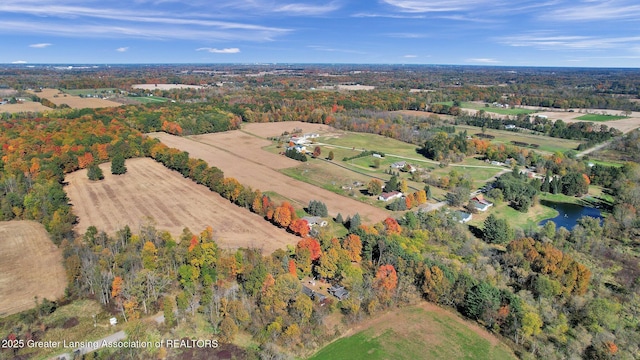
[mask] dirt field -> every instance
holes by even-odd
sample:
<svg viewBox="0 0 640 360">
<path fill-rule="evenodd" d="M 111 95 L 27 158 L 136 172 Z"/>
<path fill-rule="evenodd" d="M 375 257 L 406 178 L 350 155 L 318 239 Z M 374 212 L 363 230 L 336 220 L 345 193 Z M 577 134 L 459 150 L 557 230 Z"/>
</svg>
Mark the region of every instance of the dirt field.
<svg viewBox="0 0 640 360">
<path fill-rule="evenodd" d="M 127 173 L 119 176 L 111 175 L 109 163 L 100 166 L 105 176 L 104 180 L 95 182 L 89 181 L 84 169 L 68 175 L 65 180 L 70 183 L 65 189 L 74 207 L 74 212 L 79 216 L 78 231 L 83 233 L 91 224 L 111 234 L 127 224 L 137 233 L 138 226 L 152 219 L 158 229 L 168 231 L 175 236 L 181 235 L 183 227 L 187 227 L 194 233 L 198 233 L 208 226 L 212 226 L 219 246 L 226 248 L 251 247 L 260 248 L 268 253 L 296 242 L 300 239 L 270 224 L 258 215 L 232 204 L 207 188 L 183 177 L 178 173 L 167 169 L 162 165 L 148 158 L 140 158 L 126 160 Z"/>
<path fill-rule="evenodd" d="M 40 92 L 30 92 L 41 98 L 45 98 L 57 105 L 66 104 L 72 108 L 76 109 L 87 108 L 94 108 L 115 107 L 123 105 L 113 101 L 96 98 L 81 98 L 81 97 L 63 93 L 56 89 L 44 89 Z"/>
<path fill-rule="evenodd" d="M 66 275 L 62 263 L 62 253 L 51 241 L 45 229 L 41 224 L 30 221 L 9 221 L 0 223 L 0 285 L 0 317 L 29 309 L 35 306 L 35 295 L 40 301 L 44 298 L 55 300 L 64 295 L 66 284 Z"/>
<path fill-rule="evenodd" d="M 357 213 L 367 222 L 378 222 L 389 216 L 386 211 L 291 178 L 277 171 L 292 161 L 279 155 L 269 153 L 261 149 L 265 141 L 254 137 L 254 141 L 249 140 L 245 132 L 237 130 L 218 134 L 201 135 L 190 138 L 173 136 L 165 133 L 154 133 L 149 135 L 159 139 L 168 146 L 176 148 L 189 152 L 190 156 L 202 159 L 212 165 L 221 168 L 227 177 L 234 177 L 243 184 L 262 191 L 273 191 L 292 200 L 299 207 L 307 206 L 310 200 L 321 200 L 327 205 L 330 214 L 334 216 L 340 213 L 345 217 Z M 272 123 L 254 125 L 265 125 L 273 132 Z M 293 167 L 301 164 L 293 161 Z M 259 129 L 263 132 L 269 132 L 263 129 Z M 246 146 L 236 146 L 240 143 Z M 243 131 L 255 130 L 255 128 Z"/>
<path fill-rule="evenodd" d="M 152 90 L 167 90 L 176 89 L 193 88 L 198 89 L 203 87 L 201 86 L 195 85 L 173 84 L 136 84 L 131 87 L 135 89 Z"/>
<path fill-rule="evenodd" d="M 533 115 L 542 115 L 546 116 L 551 120 L 556 120 L 560 119 L 567 123 L 580 122 L 587 122 L 589 121 L 575 119 L 585 114 L 584 109 L 582 113 L 579 113 L 580 109 L 575 109 L 574 112 L 562 111 L 553 111 L 549 109 L 542 109 L 538 107 L 529 107 L 525 106 L 522 108 L 538 109 L 545 110 L 536 113 Z M 610 127 L 615 128 L 625 133 L 640 127 L 640 112 L 632 112 L 629 118 L 603 122 L 593 122 L 597 124 L 604 124 Z M 601 114 L 603 111 L 610 115 L 621 115 L 621 110 L 609 110 L 587 109 L 588 112 L 594 114 L 594 113 Z M 399 112 L 406 115 L 415 116 L 427 116 L 431 114 L 427 112 L 419 111 L 404 110 Z M 506 118 L 508 115 L 490 114 L 495 118 Z M 478 110 L 470 109 L 462 109 L 474 115 Z M 444 114 L 438 116 L 445 118 Z"/>
<path fill-rule="evenodd" d="M 0 105 L 0 113 L 4 113 L 6 112 L 11 113 L 34 112 L 42 112 L 52 110 L 51 108 L 45 106 L 38 102 L 34 102 L 28 101 L 30 102 L 25 102 L 21 104 L 8 104 Z"/>
<path fill-rule="evenodd" d="M 243 124 L 242 128 L 243 131 L 264 138 L 281 135 L 285 131 L 290 133 L 295 129 L 301 129 L 303 133 L 318 133 L 321 135 L 325 135 L 338 132 L 339 131 L 327 125 L 302 122 L 298 121 L 290 121 L 286 122 L 256 123 Z"/>
</svg>

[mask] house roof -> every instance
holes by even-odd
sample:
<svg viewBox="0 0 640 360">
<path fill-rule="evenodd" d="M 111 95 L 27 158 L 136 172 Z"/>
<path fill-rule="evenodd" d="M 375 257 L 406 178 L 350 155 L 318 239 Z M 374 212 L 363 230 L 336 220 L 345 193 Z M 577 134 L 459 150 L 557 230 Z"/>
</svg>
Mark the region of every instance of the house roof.
<svg viewBox="0 0 640 360">
<path fill-rule="evenodd" d="M 402 195 L 402 193 L 398 191 L 392 191 L 394 192 L 383 193 L 379 196 L 385 199 L 388 199 L 395 196 Z"/>
</svg>

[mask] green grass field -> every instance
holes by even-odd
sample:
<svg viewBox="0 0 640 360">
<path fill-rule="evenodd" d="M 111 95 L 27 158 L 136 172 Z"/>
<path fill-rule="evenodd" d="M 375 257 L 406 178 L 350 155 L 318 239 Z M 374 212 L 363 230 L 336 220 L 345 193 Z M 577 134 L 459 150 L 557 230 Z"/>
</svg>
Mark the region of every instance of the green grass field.
<svg viewBox="0 0 640 360">
<path fill-rule="evenodd" d="M 68 94 L 77 96 L 96 95 L 107 95 L 107 94 L 116 92 L 119 90 L 116 88 L 98 88 L 96 89 L 74 89 L 68 90 L 62 89 L 63 92 Z"/>
<path fill-rule="evenodd" d="M 540 148 L 531 150 L 552 153 L 559 151 L 563 152 L 576 149 L 580 143 L 579 141 L 569 140 L 556 138 L 552 138 L 547 136 L 524 133 L 500 130 L 486 129 L 484 134 L 492 135 L 496 137 L 490 140 L 492 144 L 511 144 L 511 141 L 517 141 L 532 144 L 538 144 Z M 482 129 L 478 127 L 463 125 L 456 125 L 456 131 L 460 132 L 466 130 L 469 135 L 482 132 Z"/>
<path fill-rule="evenodd" d="M 507 201 L 502 203 L 492 206 L 487 211 L 473 215 L 473 219 L 468 223 L 481 229 L 484 227 L 483 223 L 490 213 L 501 219 L 506 219 L 509 224 L 512 228 L 519 228 L 524 230 L 529 229 L 534 229 L 538 227 L 538 223 L 543 220 L 555 217 L 559 214 L 555 209 L 538 204 L 531 207 L 527 213 L 523 213 L 516 210 L 509 206 Z"/>
<path fill-rule="evenodd" d="M 169 99 L 160 97 L 146 97 L 148 96 L 140 97 L 131 97 L 131 96 L 127 98 L 134 100 L 143 104 L 152 103 L 163 103 L 169 101 Z"/>
<path fill-rule="evenodd" d="M 422 359 L 516 359 L 512 352 L 503 344 L 494 339 L 491 343 L 487 338 L 471 328 L 454 314 L 442 309 L 425 308 L 420 306 L 413 306 L 394 311 L 390 314 L 381 315 L 384 321 L 373 319 L 370 327 L 351 336 L 340 339 L 323 348 L 311 357 L 312 360 L 344 360 Z"/>
<path fill-rule="evenodd" d="M 603 122 L 615 120 L 625 119 L 627 117 L 623 116 L 613 115 L 591 114 L 587 114 L 576 118 L 576 120 L 594 121 L 599 122 Z"/>
<path fill-rule="evenodd" d="M 482 110 L 493 113 L 504 115 L 532 114 L 536 112 L 536 110 L 527 109 L 519 108 L 503 108 L 495 107 L 491 106 L 487 107 L 485 105 L 476 103 L 468 102 L 461 103 L 461 108 L 465 109 Z M 448 102 L 441 102 L 437 103 L 450 106 L 454 105 L 452 101 Z"/>
</svg>

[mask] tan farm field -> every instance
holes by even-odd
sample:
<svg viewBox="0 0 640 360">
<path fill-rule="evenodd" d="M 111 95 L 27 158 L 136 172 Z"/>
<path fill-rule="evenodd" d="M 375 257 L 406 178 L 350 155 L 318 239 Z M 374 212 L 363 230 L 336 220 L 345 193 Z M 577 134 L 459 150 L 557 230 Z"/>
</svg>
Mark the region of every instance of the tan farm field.
<svg viewBox="0 0 640 360">
<path fill-rule="evenodd" d="M 66 286 L 66 278 L 61 251 L 52 243 L 43 225 L 32 221 L 6 221 L 0 223 L 0 286 L 0 317 L 20 312 L 35 307 L 35 296 L 40 301 L 45 298 L 55 300 L 63 296 Z"/>
<path fill-rule="evenodd" d="M 239 130 L 226 132 L 202 135 L 190 137 L 180 137 L 164 133 L 157 133 L 149 134 L 168 146 L 189 152 L 190 157 L 199 158 L 223 170 L 225 176 L 235 178 L 241 183 L 263 191 L 273 191 L 289 199 L 298 207 L 306 207 L 311 200 L 319 200 L 326 204 L 330 214 L 334 216 L 340 213 L 344 216 L 359 213 L 363 220 L 369 222 L 379 222 L 390 215 L 384 210 L 289 177 L 277 171 L 283 168 L 300 166 L 301 163 L 287 158 L 282 155 L 272 154 L 260 148 L 269 142 Z M 261 134 L 268 132 L 260 130 Z"/>
<path fill-rule="evenodd" d="M 213 228 L 216 241 L 221 248 L 253 247 L 261 249 L 267 253 L 286 246 L 296 244 L 299 238 L 267 222 L 261 217 L 231 203 L 206 187 L 195 183 L 149 158 L 138 158 L 126 160 L 127 173 L 119 176 L 110 174 L 110 163 L 100 164 L 106 179 L 99 181 L 89 181 L 86 169 L 69 174 L 65 179 L 69 184 L 65 188 L 79 220 L 76 229 L 82 233 L 91 225 L 112 234 L 126 225 L 130 226 L 133 232 L 137 232 L 139 225 L 152 221 L 159 230 L 166 230 L 176 237 L 180 235 L 184 227 L 188 227 L 193 233 L 198 233 L 208 226 Z"/>
<path fill-rule="evenodd" d="M 41 104 L 42 103 L 29 101 L 19 104 L 8 104 L 0 105 L 0 113 L 6 113 L 4 112 L 13 113 L 37 112 L 43 112 L 48 111 L 52 109 Z"/>
<path fill-rule="evenodd" d="M 294 129 L 300 129 L 304 133 L 317 133 L 324 136 L 341 131 L 327 125 L 321 124 L 309 123 L 297 121 L 289 121 L 285 122 L 255 123 L 243 124 L 242 131 L 253 134 L 259 137 L 266 138 L 280 135 L 286 132 L 292 133 Z"/>
<path fill-rule="evenodd" d="M 117 107 L 123 105 L 113 101 L 94 98 L 82 98 L 78 96 L 63 93 L 56 89 L 42 89 L 42 92 L 29 92 L 36 95 L 41 98 L 45 98 L 58 106 L 66 103 L 69 107 L 76 109 L 91 108 Z"/>
</svg>

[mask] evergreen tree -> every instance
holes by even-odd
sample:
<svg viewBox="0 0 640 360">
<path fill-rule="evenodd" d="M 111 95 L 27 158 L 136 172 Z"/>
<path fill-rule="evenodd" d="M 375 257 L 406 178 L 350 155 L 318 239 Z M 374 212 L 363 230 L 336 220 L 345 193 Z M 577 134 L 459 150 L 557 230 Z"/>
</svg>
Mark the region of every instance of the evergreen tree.
<svg viewBox="0 0 640 360">
<path fill-rule="evenodd" d="M 338 213 L 335 219 L 335 222 L 342 224 L 344 224 L 344 220 L 341 214 L 342 213 Z"/>
<path fill-rule="evenodd" d="M 127 169 L 125 165 L 125 161 L 124 157 L 120 154 L 114 156 L 111 163 L 111 173 L 115 175 L 125 174 L 127 171 Z"/>
<path fill-rule="evenodd" d="M 87 174 L 88 178 L 93 181 L 100 180 L 104 179 L 103 171 L 101 169 L 97 164 L 94 163 L 89 166 Z"/>
<path fill-rule="evenodd" d="M 349 223 L 349 231 L 352 232 L 356 231 L 359 227 L 361 225 L 361 221 L 360 216 L 357 212 L 351 219 Z"/>
<path fill-rule="evenodd" d="M 513 232 L 506 220 L 502 219 L 498 219 L 494 214 L 490 214 L 484 222 L 484 226 L 483 235 L 484 240 L 489 243 L 500 244 L 504 244 L 511 240 L 513 236 Z"/>
<path fill-rule="evenodd" d="M 399 188 L 400 184 L 396 175 L 393 175 L 390 179 L 386 184 L 384 190 L 386 192 L 390 192 L 397 191 Z"/>
</svg>

